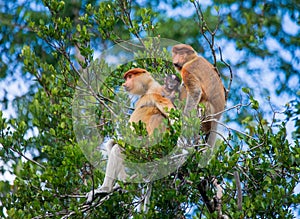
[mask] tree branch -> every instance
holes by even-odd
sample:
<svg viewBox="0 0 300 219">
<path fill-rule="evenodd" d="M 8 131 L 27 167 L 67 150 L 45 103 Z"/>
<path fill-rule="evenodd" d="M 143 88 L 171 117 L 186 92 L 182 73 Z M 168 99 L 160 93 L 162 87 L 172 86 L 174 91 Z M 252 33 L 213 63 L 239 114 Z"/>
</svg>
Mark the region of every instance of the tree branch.
<svg viewBox="0 0 300 219">
<path fill-rule="evenodd" d="M 26 156 L 24 154 L 12 147 L 9 148 L 9 149 L 16 153 L 27 160 L 35 164 L 44 169 L 46 169 L 46 167 L 34 160 L 33 160 Z M 0 146 L 2 146 L 1 144 Z"/>
<path fill-rule="evenodd" d="M 221 62 L 229 69 L 230 74 L 229 81 L 227 89 L 226 90 L 224 86 L 225 92 L 225 98 L 227 102 L 228 97 L 231 87 L 233 78 L 233 74 L 231 66 L 225 61 L 224 61 L 221 48 L 219 46 L 218 49 L 219 47 L 220 58 Z"/>
<path fill-rule="evenodd" d="M 92 202 L 88 204 L 83 204 L 81 207 L 80 205 L 76 211 L 70 211 L 67 209 L 54 213 L 49 213 L 44 215 L 40 215 L 32 218 L 35 219 L 40 219 L 48 217 L 63 216 L 60 218 L 65 219 L 69 218 L 73 215 L 77 214 L 78 212 L 78 211 L 82 213 L 88 213 L 92 210 L 102 205 L 105 201 L 109 199 L 112 194 L 120 189 L 120 187 L 115 187 L 112 192 L 105 195 L 104 197 L 97 200 L 97 198 Z M 85 196 L 80 195 L 77 197 L 84 197 L 85 199 Z"/>
<path fill-rule="evenodd" d="M 215 44 L 215 36 L 218 30 L 220 22 L 220 17 L 218 11 L 218 21 L 213 32 L 208 26 L 203 14 L 199 1 L 192 1 L 193 4 L 196 10 L 196 12 L 198 19 L 198 24 L 200 28 L 200 31 L 203 36 L 208 44 L 212 53 L 213 58 L 214 62 L 213 64 L 216 72 L 218 73 L 219 77 L 221 77 L 221 75 L 217 67 L 217 62 Z M 222 54 L 221 48 L 219 47 L 218 47 L 220 55 L 220 59 L 223 64 L 229 69 L 230 74 L 228 87 L 227 90 L 224 86 L 225 94 L 225 98 L 227 101 L 231 87 L 233 76 L 232 70 L 230 65 L 226 62 L 224 60 Z M 210 36 L 211 37 L 207 36 L 206 32 L 208 32 Z"/>
</svg>

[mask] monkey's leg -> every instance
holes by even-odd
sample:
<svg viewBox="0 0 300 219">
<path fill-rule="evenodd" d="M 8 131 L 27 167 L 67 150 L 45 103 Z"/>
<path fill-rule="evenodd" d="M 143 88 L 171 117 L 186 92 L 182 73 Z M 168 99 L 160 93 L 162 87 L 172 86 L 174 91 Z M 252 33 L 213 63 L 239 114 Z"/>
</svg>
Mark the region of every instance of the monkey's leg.
<svg viewBox="0 0 300 219">
<path fill-rule="evenodd" d="M 200 87 L 194 87 L 193 88 L 188 90 L 186 103 L 185 106 L 184 110 L 184 114 L 188 116 L 191 110 L 196 109 L 197 109 L 197 106 L 200 101 L 202 92 Z"/>
<path fill-rule="evenodd" d="M 207 143 L 212 149 L 215 145 L 217 135 L 216 130 L 217 132 L 217 124 L 216 122 L 212 122 L 211 126 L 211 130 L 210 130 L 208 138 Z"/>
<path fill-rule="evenodd" d="M 107 162 L 106 172 L 105 176 L 104 181 L 100 189 L 105 192 L 110 192 L 112 189 L 114 181 L 121 175 L 122 179 L 120 180 L 123 180 L 127 177 L 123 175 L 125 174 L 125 172 L 123 163 L 124 161 L 123 156 L 121 152 L 121 148 L 116 144 L 112 147 L 110 154 L 108 158 L 108 164 Z"/>
<path fill-rule="evenodd" d="M 125 169 L 124 168 L 123 161 L 124 161 L 122 156 L 121 149 L 116 143 L 109 151 L 108 149 L 108 159 L 105 176 L 103 183 L 100 187 L 93 191 L 93 190 L 88 193 L 87 192 L 86 198 L 87 196 L 87 201 L 85 202 L 89 203 L 93 200 L 94 196 L 96 196 L 100 194 L 106 194 L 112 191 L 113 185 L 115 181 L 120 176 L 123 181 L 126 177 Z"/>
<path fill-rule="evenodd" d="M 184 114 L 188 116 L 189 116 L 190 111 L 194 109 L 197 109 L 197 105 L 199 104 L 201 98 L 202 92 L 201 84 L 200 83 L 190 72 L 185 69 L 183 69 L 182 72 L 182 76 L 184 83 L 186 87 L 187 93 L 187 97 L 185 106 L 184 110 Z"/>
</svg>

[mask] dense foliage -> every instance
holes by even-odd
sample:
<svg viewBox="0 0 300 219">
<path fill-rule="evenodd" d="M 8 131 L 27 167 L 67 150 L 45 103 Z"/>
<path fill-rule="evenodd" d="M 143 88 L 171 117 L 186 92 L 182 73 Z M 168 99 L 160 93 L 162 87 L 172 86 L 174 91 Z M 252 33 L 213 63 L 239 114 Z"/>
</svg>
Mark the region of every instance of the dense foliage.
<svg viewBox="0 0 300 219">
<path fill-rule="evenodd" d="M 206 1 L 137 1 L 61 1 L 55 0 L 31 1 L 6 1 L 0 3 L 0 49 L 1 53 L 0 68 L 1 87 L 0 136 L 1 173 L 5 176 L 9 173 L 15 176 L 14 181 L 5 177 L 0 183 L 0 216 L 11 218 L 45 218 L 49 217 L 98 218 L 188 218 L 221 218 L 222 214 L 234 218 L 293 218 L 299 209 L 300 195 L 295 191 L 300 175 L 300 149 L 299 145 L 300 127 L 299 75 L 300 65 L 300 44 L 299 5 L 296 0 L 276 1 Z M 114 45 L 135 38 L 140 42 L 145 37 L 167 38 L 192 45 L 201 54 L 217 66 L 227 88 L 230 81 L 230 70 L 221 59 L 230 64 L 234 74 L 226 111 L 221 126 L 222 134 L 213 156 L 208 165 L 198 165 L 203 162 L 203 154 L 197 150 L 191 155 L 181 168 L 164 178 L 154 181 L 149 211 L 146 216 L 135 210 L 146 184 L 120 183 L 121 188 L 103 199 L 98 199 L 90 205 L 85 205 L 85 194 L 102 182 L 104 175 L 84 155 L 74 133 L 72 113 L 73 99 L 85 68 L 92 65 L 97 55 Z M 94 111 L 99 121 L 98 134 L 103 137 L 107 135 L 116 136 L 111 116 L 106 109 L 106 104 L 113 107 L 116 93 L 109 88 L 118 88 L 123 82 L 122 73 L 132 67 L 144 67 L 159 77 L 161 72 L 167 74 L 175 71 L 170 63 L 161 60 L 152 54 L 151 58 L 125 64 L 116 68 L 94 97 L 98 104 Z M 12 98 L 8 88 L 23 79 L 29 87 L 25 92 Z M 14 108 L 15 116 L 4 116 L 4 111 Z M 145 50 L 151 52 L 151 44 L 145 44 Z M 165 136 L 163 142 L 172 142 L 172 138 Z M 154 154 L 152 150 L 144 152 L 147 157 Z M 174 124 L 175 133 L 180 130 L 180 125 Z M 216 198 L 221 187 L 222 192 L 221 199 Z M 175 111 L 174 117 L 179 118 L 180 112 Z M 223 53 L 221 58 L 218 45 Z"/>
</svg>

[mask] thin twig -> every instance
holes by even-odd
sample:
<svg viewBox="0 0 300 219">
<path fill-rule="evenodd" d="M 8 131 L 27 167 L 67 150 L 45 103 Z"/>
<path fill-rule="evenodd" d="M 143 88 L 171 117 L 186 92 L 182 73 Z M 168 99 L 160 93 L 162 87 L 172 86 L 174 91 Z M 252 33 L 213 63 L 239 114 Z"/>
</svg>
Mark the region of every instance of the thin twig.
<svg viewBox="0 0 300 219">
<path fill-rule="evenodd" d="M 68 209 L 64 209 L 61 211 L 54 213 L 49 213 L 44 215 L 40 215 L 32 218 L 35 219 L 39 219 L 43 218 L 59 216 L 63 216 L 62 219 L 66 219 L 78 213 L 78 211 L 82 213 L 87 213 L 103 204 L 105 201 L 109 199 L 112 194 L 116 191 L 120 189 L 120 187 L 117 187 L 110 193 L 106 195 L 102 198 L 98 200 L 95 201 L 95 200 L 89 204 L 83 204 L 81 207 L 80 205 L 76 211 L 69 211 Z"/>
<path fill-rule="evenodd" d="M 91 84 L 84 78 L 83 74 L 80 73 L 74 65 L 74 64 L 71 60 L 69 55 L 66 52 L 66 51 L 56 45 L 52 43 L 48 40 L 46 38 L 46 42 L 56 50 L 59 52 L 67 59 L 71 66 L 74 72 L 79 76 L 81 80 L 87 88 L 87 89 L 94 98 L 106 108 L 108 109 L 113 116 L 116 116 L 116 114 L 105 102 L 105 101 L 100 98 L 91 86 Z"/>
<path fill-rule="evenodd" d="M 127 1 L 125 1 L 121 0 L 123 1 L 118 1 L 120 7 L 122 11 L 122 13 L 125 17 L 128 20 L 125 20 L 122 16 L 122 20 L 125 25 L 129 25 L 132 30 L 134 30 L 134 32 L 133 33 L 143 46 L 145 48 L 146 48 L 142 39 L 138 32 L 135 28 L 132 21 L 130 13 L 131 13 L 131 1 L 132 0 L 128 1 L 128 5 L 126 5 Z"/>
<path fill-rule="evenodd" d="M 233 79 L 233 74 L 231 66 L 223 59 L 222 51 L 220 47 L 217 48 L 219 48 L 220 58 L 221 62 L 229 69 L 230 75 L 229 81 L 227 89 L 225 89 L 225 98 L 227 101 L 228 97 L 231 87 Z"/>
<path fill-rule="evenodd" d="M 241 134 L 248 137 L 249 138 L 251 138 L 253 140 L 258 141 L 258 139 L 256 139 L 248 134 L 244 132 L 238 130 L 230 127 L 219 121 L 215 119 L 208 119 L 210 120 L 205 120 L 205 122 L 212 122 L 212 121 L 217 123 L 221 125 L 227 129 L 227 130 L 231 130 L 233 131 Z"/>
<path fill-rule="evenodd" d="M 205 117 L 208 118 L 213 118 L 219 115 L 224 113 L 225 112 L 229 111 L 233 109 L 240 109 L 242 107 L 246 107 L 251 105 L 251 103 L 244 104 L 240 103 L 241 104 L 237 104 L 231 107 L 225 109 L 219 112 L 214 114 L 210 114 Z"/>
<path fill-rule="evenodd" d="M 204 17 L 200 4 L 198 1 L 194 1 L 193 4 L 196 10 L 196 13 L 198 18 L 198 22 L 200 29 L 201 34 L 202 34 L 206 41 L 208 43 L 211 50 L 214 62 L 213 64 L 216 72 L 218 73 L 219 77 L 221 77 L 221 75 L 217 67 L 216 49 L 214 48 L 215 42 L 215 36 L 218 30 L 220 22 L 220 17 L 218 13 L 218 21 L 214 30 L 212 31 L 207 24 Z M 227 101 L 231 87 L 233 78 L 232 68 L 231 67 L 228 63 L 224 61 L 221 49 L 222 48 L 218 47 L 220 55 L 220 59 L 223 64 L 228 68 L 230 73 L 229 82 L 227 89 L 224 86 L 225 94 L 225 100 Z M 210 34 L 210 38 L 206 35 L 206 31 Z"/>
<path fill-rule="evenodd" d="M 16 148 L 10 147 L 9 149 L 21 156 L 27 160 L 35 164 L 44 169 L 46 169 L 46 167 L 36 161 L 29 158 L 22 153 L 15 149 Z"/>
<path fill-rule="evenodd" d="M 203 36 L 209 45 L 210 49 L 211 49 L 214 61 L 214 65 L 215 69 L 219 76 L 220 76 L 220 74 L 216 66 L 217 64 L 216 52 L 214 48 L 214 41 L 216 33 L 218 29 L 219 24 L 218 23 L 214 31 L 211 31 L 208 25 L 207 24 L 205 19 L 199 2 L 198 1 L 194 1 L 193 3 L 195 8 L 196 8 L 196 12 L 198 17 L 198 22 L 200 27 L 200 31 Z M 207 31 L 208 31 L 211 37 L 210 36 L 211 40 L 205 33 Z"/>
</svg>

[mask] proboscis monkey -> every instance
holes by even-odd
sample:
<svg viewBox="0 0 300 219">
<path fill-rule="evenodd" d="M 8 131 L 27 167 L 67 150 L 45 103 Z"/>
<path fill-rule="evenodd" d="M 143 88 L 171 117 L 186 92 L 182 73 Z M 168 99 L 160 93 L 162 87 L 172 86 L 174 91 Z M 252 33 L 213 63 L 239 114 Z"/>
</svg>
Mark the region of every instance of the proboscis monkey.
<svg viewBox="0 0 300 219">
<path fill-rule="evenodd" d="M 165 92 L 164 96 L 168 98 L 173 102 L 174 102 L 176 95 L 177 92 L 180 96 L 180 82 L 181 84 L 179 77 L 173 74 L 171 75 L 167 75 L 165 78 L 163 87 L 164 87 Z"/>
<path fill-rule="evenodd" d="M 140 96 L 139 100 L 136 102 L 135 109 L 131 115 L 129 121 L 131 123 L 137 123 L 141 121 L 146 124 L 146 128 L 148 135 L 151 135 L 156 128 L 163 130 L 162 124 L 163 119 L 168 117 L 168 111 L 174 107 L 170 99 L 163 96 L 164 88 L 157 82 L 153 78 L 145 69 L 135 68 L 128 71 L 124 74 L 125 83 L 123 85 L 127 92 Z M 108 155 L 108 159 L 105 177 L 102 186 L 95 190 L 90 191 L 87 195 L 87 203 L 92 201 L 94 195 L 98 195 L 104 193 L 108 193 L 112 191 L 114 182 L 117 178 L 124 181 L 127 177 L 125 172 L 124 161 L 124 156 L 121 149 L 118 144 L 114 144 L 113 140 L 111 140 L 107 143 Z"/>
<path fill-rule="evenodd" d="M 171 101 L 167 98 L 162 95 L 166 93 L 163 87 L 156 81 L 153 78 L 145 69 L 135 68 L 130 70 L 124 74 L 125 83 L 123 85 L 124 87 L 129 93 L 141 96 L 136 104 L 135 109 L 130 117 L 129 123 L 135 122 L 134 123 L 141 121 L 146 124 L 146 128 L 149 135 L 153 133 L 154 129 L 159 127 L 161 125 L 164 118 L 168 117 L 167 111 L 174 107 Z"/>
<path fill-rule="evenodd" d="M 214 119 L 219 120 L 221 116 L 221 112 L 225 109 L 225 92 L 224 87 L 220 78 L 213 65 L 204 58 L 197 55 L 196 51 L 190 46 L 185 44 L 177 44 L 172 49 L 172 55 L 173 63 L 176 69 L 180 72 L 187 94 L 186 102 L 184 110 L 184 114 L 189 117 L 190 111 L 194 109 L 198 109 L 199 102 L 204 105 L 204 115 L 200 115 L 205 117 L 209 117 L 208 119 Z M 204 133 L 209 134 L 207 144 L 214 148 L 216 138 L 217 121 L 210 121 L 206 122 L 204 121 L 201 128 Z M 214 114 L 218 114 L 216 116 L 210 117 L 209 116 Z"/>
</svg>

